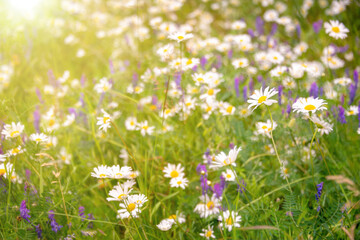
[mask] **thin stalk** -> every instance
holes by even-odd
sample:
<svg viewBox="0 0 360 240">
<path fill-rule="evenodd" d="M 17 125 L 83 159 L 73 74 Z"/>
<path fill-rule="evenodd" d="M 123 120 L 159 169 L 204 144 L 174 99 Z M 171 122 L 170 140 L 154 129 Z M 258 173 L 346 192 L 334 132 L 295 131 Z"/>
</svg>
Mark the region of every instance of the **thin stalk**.
<svg viewBox="0 0 360 240">
<path fill-rule="evenodd" d="M 271 112 L 268 106 L 266 106 L 268 110 L 270 116 L 271 124 L 271 128 L 270 133 L 273 145 L 275 152 L 276 155 L 278 160 L 281 167 L 282 169 L 284 166 L 280 159 L 276 146 L 273 136 L 273 121 Z M 285 173 L 284 175 L 288 185 L 289 190 L 292 194 L 292 190 L 287 177 Z"/>
</svg>

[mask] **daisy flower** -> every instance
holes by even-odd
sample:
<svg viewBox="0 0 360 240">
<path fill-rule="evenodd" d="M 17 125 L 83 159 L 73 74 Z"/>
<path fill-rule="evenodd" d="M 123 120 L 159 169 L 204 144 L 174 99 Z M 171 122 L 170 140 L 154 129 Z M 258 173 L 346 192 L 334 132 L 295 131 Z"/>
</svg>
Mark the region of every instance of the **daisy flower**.
<svg viewBox="0 0 360 240">
<path fill-rule="evenodd" d="M 257 122 L 256 125 L 257 130 L 256 130 L 255 134 L 258 135 L 265 135 L 269 137 L 270 137 L 270 132 L 276 128 L 277 127 L 277 123 L 273 121 L 273 126 L 270 125 L 272 125 L 270 120 L 267 120 L 267 122 Z"/>
<path fill-rule="evenodd" d="M 35 141 L 37 143 L 48 142 L 48 136 L 43 133 L 35 133 L 30 135 L 30 140 Z"/>
<path fill-rule="evenodd" d="M 228 209 L 227 211 L 223 212 L 223 214 L 218 217 L 218 220 L 222 222 L 219 225 L 219 227 L 223 227 L 223 226 L 229 230 L 227 231 L 231 231 L 233 227 L 240 227 L 239 221 L 240 223 L 241 221 L 241 216 L 237 216 L 239 215 L 234 211 L 231 211 L 231 213 Z"/>
<path fill-rule="evenodd" d="M 176 214 L 170 215 L 168 219 L 172 220 L 173 221 L 175 222 L 173 223 L 185 223 L 186 220 L 184 214 L 182 213 L 178 213 L 180 214 Z"/>
<path fill-rule="evenodd" d="M 212 161 L 210 168 L 218 168 L 229 165 L 236 166 L 236 164 L 235 162 L 238 154 L 241 150 L 241 147 L 238 147 L 237 149 L 236 145 L 234 148 L 230 150 L 228 155 L 227 155 L 223 152 L 222 152 L 215 157 L 215 161 Z"/>
<path fill-rule="evenodd" d="M 224 177 L 225 181 L 235 181 L 235 176 L 234 172 L 230 169 L 228 169 L 224 172 L 222 172 L 222 176 Z"/>
<path fill-rule="evenodd" d="M 15 156 L 24 152 L 25 151 L 27 150 L 25 149 L 23 149 L 22 146 L 19 145 L 18 147 L 8 150 L 7 155 L 8 156 Z"/>
<path fill-rule="evenodd" d="M 175 222 L 171 219 L 166 218 L 166 219 L 161 220 L 161 222 L 156 226 L 162 231 L 166 231 L 170 230 L 172 226 L 174 223 Z"/>
<path fill-rule="evenodd" d="M 347 111 L 344 113 L 348 116 L 358 115 L 359 114 L 359 110 L 358 106 L 354 105 L 352 105 L 351 107 L 350 105 L 349 111 Z"/>
<path fill-rule="evenodd" d="M 132 190 L 131 186 L 135 185 L 135 181 L 131 180 L 129 180 L 125 182 L 126 183 L 116 185 L 109 193 L 110 197 L 107 198 L 107 201 L 121 201 L 127 198 Z"/>
<path fill-rule="evenodd" d="M 186 189 L 185 188 L 188 184 L 188 179 L 182 176 L 179 177 L 170 179 L 170 186 L 173 187 L 177 187 L 175 188 L 181 187 L 182 189 Z"/>
<path fill-rule="evenodd" d="M 172 40 L 176 40 L 177 42 L 181 42 L 189 39 L 193 37 L 193 34 L 189 33 L 188 34 L 184 32 L 180 31 L 178 32 L 176 32 L 169 34 L 168 38 Z"/>
<path fill-rule="evenodd" d="M 117 218 L 123 219 L 133 217 L 133 218 L 137 218 L 139 213 L 141 213 L 141 211 L 139 207 L 134 200 L 134 199 L 129 198 L 125 200 L 124 199 L 124 203 L 120 203 L 120 205 L 119 205 L 121 209 L 117 210 L 118 214 Z"/>
<path fill-rule="evenodd" d="M 134 194 L 136 195 L 131 195 L 128 197 L 132 199 L 130 200 L 135 203 L 140 207 L 142 207 L 144 203 L 148 201 L 148 198 L 143 194 Z"/>
<path fill-rule="evenodd" d="M 346 77 L 344 77 L 340 78 L 334 79 L 334 83 L 342 86 L 346 86 L 350 84 L 352 81 L 351 79 Z"/>
<path fill-rule="evenodd" d="M 200 236 L 207 238 L 205 239 L 215 238 L 213 227 L 209 225 L 207 229 L 206 228 L 202 229 L 202 233 L 200 233 Z"/>
<path fill-rule="evenodd" d="M 1 165 L 0 163 L 0 176 L 2 176 L 6 177 L 7 173 L 10 173 L 12 170 L 14 173 L 13 164 L 9 163 L 4 164 L 3 162 Z"/>
<path fill-rule="evenodd" d="M 242 68 L 244 68 L 248 66 L 249 64 L 249 63 L 248 59 L 244 58 L 239 58 L 241 59 L 236 59 L 232 61 L 232 65 L 233 65 L 235 69 Z"/>
<path fill-rule="evenodd" d="M 183 177 L 184 175 L 184 167 L 180 166 L 182 165 L 180 164 L 177 165 L 168 163 L 168 165 L 164 168 L 163 172 L 165 173 L 164 177 L 171 178 Z"/>
<path fill-rule="evenodd" d="M 110 171 L 108 166 L 102 165 L 101 166 L 94 168 L 92 173 L 91 174 L 92 177 L 99 178 L 109 178 L 111 175 Z"/>
<path fill-rule="evenodd" d="M 307 114 L 310 112 L 314 113 L 318 110 L 324 110 L 328 109 L 324 106 L 322 106 L 326 104 L 327 103 L 323 100 L 318 98 L 308 97 L 310 98 L 300 98 L 296 100 L 296 101 L 292 106 L 294 112 L 300 112 L 306 114 Z"/>
<path fill-rule="evenodd" d="M 153 126 L 150 127 L 147 120 L 144 121 L 137 124 L 137 130 L 140 130 L 142 136 L 148 135 L 152 135 L 153 132 L 155 127 Z"/>
<path fill-rule="evenodd" d="M 119 165 L 115 165 L 111 167 L 110 166 L 109 170 L 112 178 L 117 179 L 128 178 L 132 172 L 132 168 L 127 166 L 120 167 Z"/>
<path fill-rule="evenodd" d="M 97 117 L 97 125 L 101 126 L 99 128 L 99 129 L 105 132 L 107 132 L 107 128 L 108 130 L 111 126 L 111 116 L 106 112 L 102 109 L 101 108 L 101 112 L 104 114 L 103 117 Z"/>
<path fill-rule="evenodd" d="M 289 178 L 289 167 L 288 169 L 285 165 L 281 167 L 280 168 L 280 174 L 283 179 Z"/>
<path fill-rule="evenodd" d="M 20 136 L 24 129 L 24 124 L 23 126 L 20 122 L 16 123 L 12 122 L 11 124 L 7 124 L 5 125 L 3 130 L 2 130 L 1 134 L 5 135 L 6 140 L 7 139 L 10 138 L 14 138 Z"/>
<path fill-rule="evenodd" d="M 330 22 L 328 22 L 324 23 L 325 31 L 330 36 L 336 39 L 343 39 L 347 37 L 347 34 L 349 31 L 345 26 L 344 24 L 336 20 L 330 20 Z"/>
<path fill-rule="evenodd" d="M 136 117 L 128 117 L 125 122 L 125 126 L 127 130 L 136 130 L 136 125 L 138 124 L 137 121 Z"/>
<path fill-rule="evenodd" d="M 217 214 L 220 212 L 221 203 L 221 199 L 218 198 L 217 199 L 215 194 L 213 194 L 211 198 L 206 194 L 199 197 L 201 202 L 196 205 L 194 211 L 195 212 L 199 214 L 201 218 L 206 218 L 209 216 Z"/>
<path fill-rule="evenodd" d="M 103 78 L 99 80 L 101 81 L 94 86 L 94 90 L 99 93 L 103 93 L 106 92 L 111 89 L 112 85 L 108 80 L 106 77 Z"/>
<path fill-rule="evenodd" d="M 331 124 L 315 116 L 313 116 L 309 119 L 317 126 L 318 131 L 321 135 L 325 134 L 329 134 L 333 129 L 333 124 Z"/>
<path fill-rule="evenodd" d="M 61 162 L 66 164 L 70 164 L 71 158 L 72 160 L 72 155 L 68 153 L 67 152 L 65 148 L 63 146 L 60 151 L 59 157 Z"/>
<path fill-rule="evenodd" d="M 253 111 L 259 106 L 262 104 L 264 104 L 268 106 L 272 105 L 273 103 L 277 103 L 277 100 L 269 99 L 271 97 L 278 93 L 278 91 L 274 88 L 270 90 L 269 91 L 269 87 L 268 87 L 263 91 L 261 86 L 260 92 L 259 90 L 255 90 L 255 93 L 249 97 L 249 99 L 247 102 L 251 104 L 247 107 L 250 109 L 252 107 L 254 107 L 252 111 Z"/>
<path fill-rule="evenodd" d="M 231 115 L 233 115 L 236 109 L 235 108 L 235 107 L 228 103 L 224 103 L 221 107 L 220 109 L 220 113 L 224 116 Z"/>
</svg>

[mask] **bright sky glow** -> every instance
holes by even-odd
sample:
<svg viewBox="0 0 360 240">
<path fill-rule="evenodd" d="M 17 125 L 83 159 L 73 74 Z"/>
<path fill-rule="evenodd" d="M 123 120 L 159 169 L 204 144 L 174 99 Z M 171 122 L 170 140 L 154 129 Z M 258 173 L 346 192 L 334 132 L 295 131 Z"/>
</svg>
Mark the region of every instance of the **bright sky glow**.
<svg viewBox="0 0 360 240">
<path fill-rule="evenodd" d="M 32 13 L 35 8 L 39 5 L 42 0 L 8 0 L 8 1 L 13 8 L 19 11 L 26 13 Z"/>
</svg>

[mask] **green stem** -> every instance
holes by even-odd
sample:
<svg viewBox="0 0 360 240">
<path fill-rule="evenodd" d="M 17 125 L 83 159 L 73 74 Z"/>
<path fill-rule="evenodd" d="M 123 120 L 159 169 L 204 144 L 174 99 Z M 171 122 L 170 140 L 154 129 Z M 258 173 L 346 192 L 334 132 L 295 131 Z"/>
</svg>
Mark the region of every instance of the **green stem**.
<svg viewBox="0 0 360 240">
<path fill-rule="evenodd" d="M 275 152 L 276 155 L 278 160 L 281 167 L 282 169 L 284 166 L 280 159 L 276 146 L 273 136 L 273 121 L 271 112 L 268 106 L 266 106 L 268 110 L 270 116 L 271 124 L 271 128 L 270 133 L 273 145 Z M 289 191 L 292 192 L 292 190 L 287 177 L 285 173 L 284 175 L 288 185 Z"/>
</svg>

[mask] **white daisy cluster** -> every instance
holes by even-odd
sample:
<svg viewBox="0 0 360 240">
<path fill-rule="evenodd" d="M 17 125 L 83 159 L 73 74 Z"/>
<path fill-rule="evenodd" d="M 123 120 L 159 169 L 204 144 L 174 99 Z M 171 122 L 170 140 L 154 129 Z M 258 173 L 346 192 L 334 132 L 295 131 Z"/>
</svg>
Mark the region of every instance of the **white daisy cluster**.
<svg viewBox="0 0 360 240">
<path fill-rule="evenodd" d="M 126 166 L 120 167 L 119 165 L 115 165 L 111 166 L 102 165 L 95 168 L 91 174 L 91 176 L 96 178 L 103 179 L 129 179 L 123 183 L 119 183 L 112 188 L 109 193 L 110 198 L 109 196 L 106 201 L 115 201 L 120 202 L 119 206 L 120 206 L 117 217 L 121 219 L 134 218 L 138 218 L 144 203 L 148 201 L 147 197 L 143 194 L 130 194 L 133 190 L 133 186 L 137 183 L 133 180 L 139 175 L 139 171 L 133 171 L 131 167 Z"/>
<path fill-rule="evenodd" d="M 184 169 L 180 164 L 177 165 L 168 163 L 168 165 L 164 168 L 163 172 L 165 173 L 164 177 L 169 178 L 171 178 L 170 182 L 170 186 L 172 187 L 185 189 L 189 182 L 187 178 L 185 178 Z"/>
</svg>

